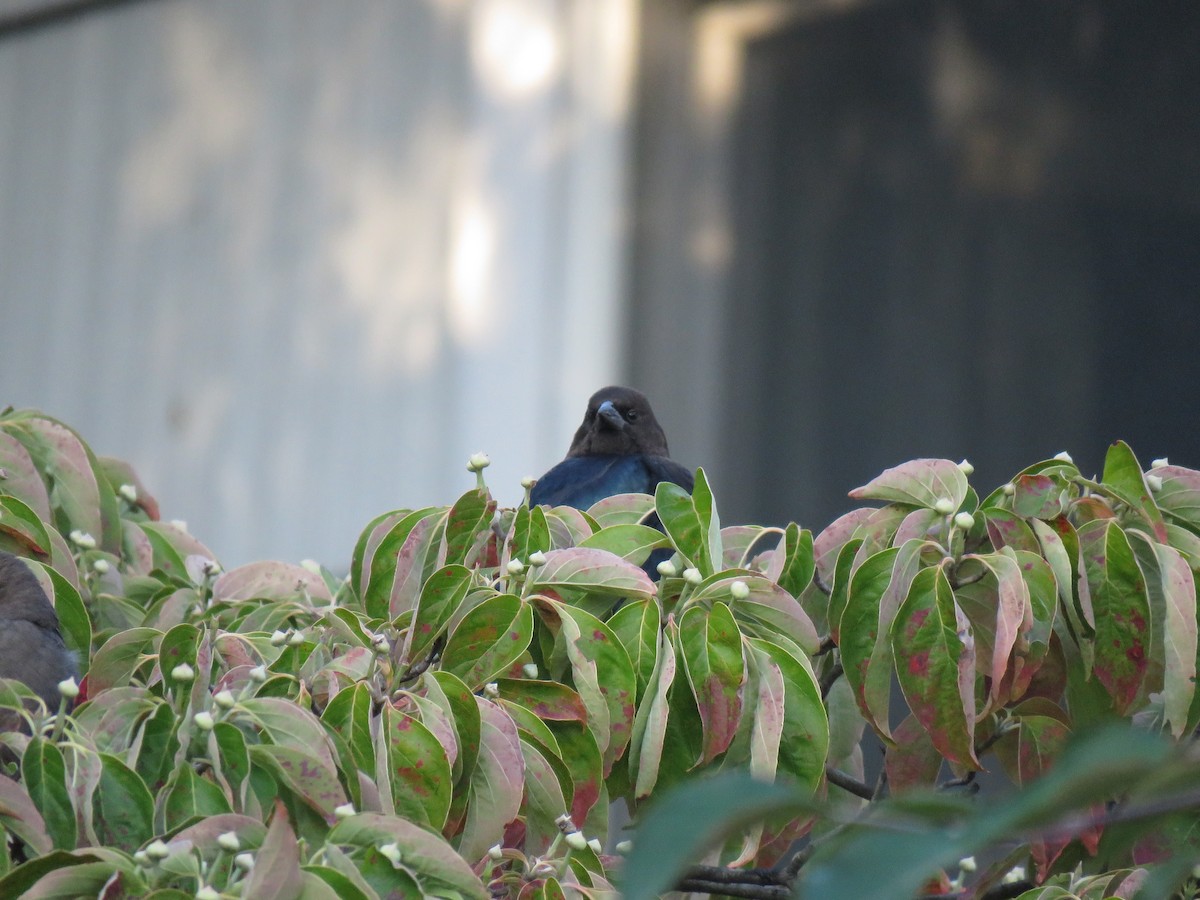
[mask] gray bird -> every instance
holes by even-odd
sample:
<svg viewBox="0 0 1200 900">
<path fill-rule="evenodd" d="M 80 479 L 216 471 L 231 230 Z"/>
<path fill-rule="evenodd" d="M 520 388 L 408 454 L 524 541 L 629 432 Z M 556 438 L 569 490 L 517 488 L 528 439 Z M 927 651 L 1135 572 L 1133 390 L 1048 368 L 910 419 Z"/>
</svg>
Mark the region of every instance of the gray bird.
<svg viewBox="0 0 1200 900">
<path fill-rule="evenodd" d="M 15 679 L 24 683 L 40 696 L 50 710 L 56 710 L 60 704 L 59 682 L 79 675 L 74 654 L 67 648 L 61 635 L 58 617 L 37 579 L 23 561 L 14 555 L 0 551 L 0 677 Z"/>
</svg>

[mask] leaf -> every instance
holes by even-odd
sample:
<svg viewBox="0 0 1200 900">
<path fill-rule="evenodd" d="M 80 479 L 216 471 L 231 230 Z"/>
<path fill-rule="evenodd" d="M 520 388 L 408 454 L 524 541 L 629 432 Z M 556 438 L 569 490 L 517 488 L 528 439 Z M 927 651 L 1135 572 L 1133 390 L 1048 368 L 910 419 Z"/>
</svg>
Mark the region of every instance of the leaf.
<svg viewBox="0 0 1200 900">
<path fill-rule="evenodd" d="M 25 786 L 19 782 L 8 778 L 0 777 L 0 827 L 17 837 L 38 855 L 44 855 L 51 852 L 53 844 L 47 831 L 44 819 L 31 798 Z"/>
<path fill-rule="evenodd" d="M 1132 450 L 1124 441 L 1115 441 L 1107 451 L 1101 485 L 1113 493 L 1133 510 L 1140 513 L 1142 518 L 1159 541 L 1164 543 L 1167 538 L 1163 519 L 1143 476 L 1141 467 Z"/>
<path fill-rule="evenodd" d="M 34 737 L 30 741 L 22 757 L 21 764 L 22 780 L 31 800 L 42 816 L 46 830 L 56 848 L 67 850 L 75 847 L 77 836 L 76 814 L 68 793 L 66 767 L 62 753 L 56 745 L 40 737 Z"/>
<path fill-rule="evenodd" d="M 963 558 L 980 564 L 988 570 L 995 582 L 994 606 L 983 612 L 989 621 L 982 624 L 972 619 L 976 635 L 982 627 L 991 637 L 991 661 L 985 673 L 991 678 L 989 702 L 996 702 L 1009 669 L 1009 661 L 1017 644 L 1018 634 L 1022 629 L 1028 616 L 1031 625 L 1032 618 L 1029 612 L 1030 598 L 1028 586 L 1023 577 L 1014 552 L 1005 547 L 1005 551 L 991 554 L 967 554 Z"/>
<path fill-rule="evenodd" d="M 641 524 L 621 524 L 601 529 L 585 539 L 578 545 L 578 549 L 596 549 L 608 551 L 635 566 L 641 566 L 655 549 L 670 546 L 670 541 L 661 531 Z"/>
<path fill-rule="evenodd" d="M 29 507 L 40 521 L 47 523 L 52 522 L 49 496 L 46 486 L 32 459 L 22 443 L 4 429 L 0 427 L 0 469 L 4 474 L 0 482 L 0 492 L 15 498 Z"/>
<path fill-rule="evenodd" d="M 154 803 L 150 792 L 139 776 L 118 758 L 109 754 L 100 754 L 103 769 L 99 787 L 98 823 L 102 830 L 106 844 L 114 844 L 124 850 L 131 853 L 149 840 L 153 833 L 153 815 Z"/>
<path fill-rule="evenodd" d="M 642 522 L 654 509 L 654 499 L 651 495 L 639 493 L 629 493 L 610 496 L 599 500 L 588 509 L 587 513 L 602 530 L 618 525 Z"/>
<path fill-rule="evenodd" d="M 855 499 L 875 499 L 931 508 L 935 507 L 939 500 L 949 500 L 954 510 L 959 508 L 966 496 L 968 487 L 967 478 L 957 464 L 950 460 L 942 459 L 916 459 L 886 470 L 867 484 L 853 490 L 848 495 Z"/>
<path fill-rule="evenodd" d="M 973 745 L 975 707 L 974 690 L 974 645 L 969 624 L 955 603 L 953 592 L 942 566 L 920 570 L 916 575 L 892 625 L 890 636 L 901 689 L 914 715 L 930 735 L 939 752 L 955 765 L 980 769 Z"/>
<path fill-rule="evenodd" d="M 479 754 L 477 764 L 470 777 L 466 821 L 458 842 L 458 850 L 464 860 L 473 863 L 483 858 L 489 848 L 501 840 L 507 825 L 519 815 L 524 788 L 524 759 L 515 722 L 498 706 L 482 697 L 476 697 L 481 723 Z"/>
<path fill-rule="evenodd" d="M 16 540 L 21 547 L 21 552 L 32 552 L 49 557 L 52 551 L 51 539 L 47 527 L 34 510 L 16 497 L 0 494 L 0 534 L 6 534 Z M 7 489 L 7 483 L 0 479 L 0 490 Z"/>
<path fill-rule="evenodd" d="M 55 569 L 39 563 L 33 570 L 53 604 L 59 618 L 62 635 L 68 648 L 75 653 L 82 672 L 86 675 L 92 642 L 92 623 L 79 591 Z"/>
<path fill-rule="evenodd" d="M 672 638 L 668 632 L 663 632 L 660 639 L 661 643 L 644 698 L 636 710 L 629 755 L 630 774 L 634 781 L 634 796 L 638 798 L 649 796 L 654 789 L 658 779 L 670 712 L 669 695 L 676 676 L 676 655 Z"/>
<path fill-rule="evenodd" d="M 469 556 L 481 537 L 485 537 L 487 526 L 490 522 L 497 505 L 486 493 L 477 489 L 472 489 L 461 496 L 451 509 L 448 516 L 446 527 L 446 564 L 462 564 L 470 562 Z"/>
<path fill-rule="evenodd" d="M 801 786 L 804 796 L 812 796 L 823 778 L 829 747 L 829 722 L 818 685 L 810 669 L 778 643 L 755 638 L 748 641 L 749 645 L 758 656 L 759 668 L 766 666 L 768 661 L 778 667 L 783 678 L 785 702 L 782 733 L 779 746 L 778 773 L 790 777 Z"/>
<path fill-rule="evenodd" d="M 529 573 L 530 589 L 534 591 L 559 590 L 582 590 L 607 596 L 617 596 L 637 599 L 653 596 L 656 592 L 656 586 L 641 569 L 607 550 L 576 547 L 545 552 L 545 565 L 531 569 Z"/>
<path fill-rule="evenodd" d="M 670 482 L 659 482 L 655 492 L 655 509 L 663 526 L 676 550 L 705 577 L 712 575 L 721 559 L 720 544 L 720 528 L 702 470 L 698 470 L 693 496 L 681 487 Z"/>
<path fill-rule="evenodd" d="M 303 880 L 299 865 L 300 859 L 299 845 L 290 824 L 283 804 L 277 802 L 271 821 L 261 847 L 255 858 L 255 864 L 243 886 L 242 895 L 260 900 L 290 900 L 301 896 Z"/>
<path fill-rule="evenodd" d="M 1137 699 L 1147 667 L 1150 638 L 1150 609 L 1144 580 L 1127 537 L 1113 520 L 1090 522 L 1079 530 L 1081 551 L 1096 622 L 1094 674 L 1112 697 L 1114 711 L 1125 716 Z"/>
<path fill-rule="evenodd" d="M 1155 493 L 1154 498 L 1159 508 L 1178 521 L 1191 526 L 1193 530 L 1200 529 L 1200 471 L 1179 466 L 1168 465 L 1154 468 L 1152 473 L 1161 479 L 1163 486 Z"/>
<path fill-rule="evenodd" d="M 533 713 L 540 721 L 574 721 L 587 722 L 587 709 L 579 694 L 566 685 L 553 681 L 501 678 L 496 682 L 501 698 L 511 703 L 516 704 Z"/>
<path fill-rule="evenodd" d="M 247 564 L 222 573 L 213 585 L 213 600 L 232 602 L 254 599 L 280 600 L 302 598 L 309 601 L 310 605 L 328 605 L 332 599 L 328 587 L 320 576 L 298 565 L 268 561 Z"/>
<path fill-rule="evenodd" d="M 521 747 L 524 758 L 525 780 L 525 791 L 522 807 L 525 827 L 524 852 L 533 855 L 545 854 L 553 841 L 562 834 L 555 821 L 569 808 L 559 779 L 550 761 L 532 741 L 522 739 Z"/>
<path fill-rule="evenodd" d="M 476 689 L 499 674 L 504 672 L 525 653 L 533 636 L 533 613 L 530 605 L 513 594 L 499 594 L 489 598 L 468 611 L 449 638 L 442 657 L 442 669 L 458 677 L 472 689 Z"/>
<path fill-rule="evenodd" d="M 818 576 L 828 585 L 832 582 L 835 566 L 842 548 L 852 538 L 859 527 L 878 510 L 872 508 L 859 508 L 841 516 L 819 533 L 814 540 L 814 562 Z"/>
<path fill-rule="evenodd" d="M 679 620 L 679 640 L 680 652 L 703 725 L 703 750 L 698 764 L 705 765 L 725 751 L 733 739 L 742 715 L 741 689 L 745 679 L 745 665 L 742 655 L 742 637 L 732 613 L 724 603 L 714 602 L 710 610 L 692 605 Z"/>
<path fill-rule="evenodd" d="M 1067 484 L 1061 476 L 1056 477 L 1044 473 L 1020 474 L 1013 479 L 1012 511 L 1018 516 L 1025 518 L 1053 519 L 1065 512 L 1067 499 Z"/>
<path fill-rule="evenodd" d="M 730 772 L 682 786 L 656 802 L 640 822 L 633 843 L 633 848 L 622 869 L 620 882 L 621 894 L 626 900 L 651 900 L 674 886 L 686 869 L 703 855 L 706 849 L 717 845 L 728 835 L 735 834 L 744 826 L 778 813 L 798 813 L 809 809 L 795 792 L 785 787 L 755 780 L 747 774 Z"/>
<path fill-rule="evenodd" d="M 661 610 L 656 599 L 646 598 L 625 603 L 607 622 L 617 639 L 621 643 L 630 659 L 637 679 L 637 700 L 641 701 L 656 663 L 659 642 Z"/>
<path fill-rule="evenodd" d="M 736 617 L 746 630 L 770 636 L 781 634 L 802 647 L 809 654 L 816 653 L 820 645 L 820 639 L 811 620 L 798 601 L 777 584 L 762 575 L 748 571 L 726 571 L 715 574 L 697 586 L 691 596 L 691 602 L 709 605 L 719 602 L 728 604 Z M 741 582 L 747 590 L 746 596 L 735 599 L 732 594 L 734 582 Z"/>
<path fill-rule="evenodd" d="M 377 765 L 383 768 L 387 782 L 382 777 L 378 779 L 381 787 L 388 782 L 391 786 L 391 808 L 404 818 L 438 831 L 444 826 L 450 805 L 452 782 L 450 762 L 437 737 L 420 721 L 397 710 L 390 704 L 384 704 L 377 748 Z"/>
<path fill-rule="evenodd" d="M 435 572 L 422 587 L 410 633 L 409 645 L 403 657 L 411 663 L 415 663 L 423 659 L 427 650 L 442 633 L 448 623 L 460 607 L 472 583 L 471 571 L 462 566 L 446 566 Z"/>
<path fill-rule="evenodd" d="M 418 883 L 421 896 L 474 898 L 478 900 L 487 900 L 489 895 L 463 858 L 441 837 L 402 819 L 374 813 L 361 813 L 338 823 L 328 834 L 329 844 L 361 848 L 374 848 L 383 843 L 394 843 L 401 849 L 403 867 Z M 254 896 L 247 891 L 242 896 Z"/>
<path fill-rule="evenodd" d="M 368 615 L 377 618 L 390 618 L 411 608 L 409 597 L 414 603 L 421 585 L 426 553 L 446 510 L 438 507 L 427 507 L 402 515 L 398 512 L 383 519 L 364 541 L 359 593 Z M 409 580 L 405 576 L 415 569 L 417 577 Z"/>
<path fill-rule="evenodd" d="M 1174 737 L 1180 738 L 1186 729 L 1189 721 L 1189 711 L 1196 693 L 1197 653 L 1197 601 L 1194 575 L 1187 562 L 1177 550 L 1161 544 L 1155 544 L 1154 549 L 1158 557 L 1165 603 L 1165 620 L 1163 625 L 1165 664 L 1163 694 L 1164 718 Z"/>
<path fill-rule="evenodd" d="M 1011 727 L 993 745 L 997 756 L 1011 780 L 1019 786 L 1029 784 L 1046 772 L 1061 753 L 1071 732 L 1064 712 L 1048 701 L 1039 698 L 1015 705 L 1011 711 Z"/>
<path fill-rule="evenodd" d="M 896 795 L 916 789 L 934 787 L 943 762 L 942 756 L 934 746 L 929 734 L 913 715 L 909 715 L 891 732 L 895 745 L 888 747 L 884 760 L 889 791 Z"/>
</svg>

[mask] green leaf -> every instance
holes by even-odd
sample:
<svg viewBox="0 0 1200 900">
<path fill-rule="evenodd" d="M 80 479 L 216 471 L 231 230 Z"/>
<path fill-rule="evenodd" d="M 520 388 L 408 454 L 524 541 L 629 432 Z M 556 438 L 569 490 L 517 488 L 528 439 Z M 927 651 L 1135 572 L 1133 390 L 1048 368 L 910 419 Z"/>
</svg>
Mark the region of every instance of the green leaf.
<svg viewBox="0 0 1200 900">
<path fill-rule="evenodd" d="M 1162 487 L 1153 495 L 1158 507 L 1174 519 L 1189 526 L 1194 530 L 1200 530 L 1200 471 L 1180 466 L 1169 465 L 1153 468 L 1153 474 L 1162 479 Z"/>
<path fill-rule="evenodd" d="M 384 704 L 380 726 L 377 753 L 377 773 L 380 786 L 391 783 L 391 807 L 400 816 L 438 831 L 444 826 L 450 806 L 452 783 L 451 767 L 445 751 L 435 735 L 420 721 L 397 710 L 389 704 Z"/>
<path fill-rule="evenodd" d="M 507 825 L 518 816 L 524 789 L 524 760 L 516 724 L 499 706 L 483 698 L 476 697 L 481 722 L 480 749 L 477 764 L 470 777 L 466 820 L 458 842 L 458 849 L 463 859 L 472 864 L 482 859 L 490 847 L 501 840 Z"/>
<path fill-rule="evenodd" d="M 40 737 L 34 737 L 29 741 L 21 760 L 22 779 L 32 801 L 42 816 L 46 830 L 56 848 L 67 850 L 75 847 L 77 832 L 76 816 L 67 787 L 67 773 L 63 755 L 56 745 Z"/>
<path fill-rule="evenodd" d="M 552 550 L 545 553 L 546 563 L 529 571 L 530 591 L 561 590 L 582 590 L 606 596 L 617 596 L 637 599 L 652 596 L 656 593 L 655 585 L 641 569 L 607 550 L 576 547 L 566 549 Z"/>
<path fill-rule="evenodd" d="M 48 557 L 52 551 L 50 534 L 45 524 L 33 509 L 16 497 L 0 493 L 0 535 L 6 534 L 17 540 L 21 547 L 21 553 L 34 552 Z M 0 481 L 0 489 L 8 490 L 7 480 Z"/>
<path fill-rule="evenodd" d="M 810 669 L 787 649 L 774 642 L 755 638 L 747 641 L 757 656 L 760 670 L 772 664 L 779 669 L 784 685 L 784 706 L 783 729 L 779 746 L 778 773 L 788 776 L 801 786 L 804 796 L 811 796 L 823 778 L 829 747 L 829 724 L 819 687 Z"/>
<path fill-rule="evenodd" d="M 489 598 L 468 611 L 449 638 L 442 657 L 442 669 L 455 675 L 471 688 L 476 689 L 505 671 L 525 653 L 533 636 L 533 613 L 528 603 L 513 594 L 499 594 Z"/>
<path fill-rule="evenodd" d="M 676 677 L 676 656 L 672 634 L 678 631 L 673 622 L 660 636 L 660 646 L 646 692 L 636 711 L 629 754 L 630 775 L 634 780 L 634 796 L 638 798 L 649 796 L 657 784 L 667 732 L 668 719 L 671 714 L 669 696 Z"/>
<path fill-rule="evenodd" d="M 1157 543 L 1154 548 L 1158 558 L 1165 604 L 1165 620 L 1163 624 L 1165 667 L 1163 692 L 1164 718 L 1175 738 L 1180 738 L 1186 729 L 1189 721 L 1189 711 L 1196 693 L 1197 655 L 1197 603 L 1195 578 L 1185 558 L 1173 548 Z"/>
<path fill-rule="evenodd" d="M 372 700 L 368 685 L 362 682 L 345 687 L 333 698 L 322 713 L 321 720 L 325 725 L 340 734 L 347 743 L 358 767 L 365 772 L 375 771 L 375 754 L 371 731 L 371 714 Z"/>
<path fill-rule="evenodd" d="M 1124 716 L 1137 700 L 1147 668 L 1150 643 L 1151 614 L 1145 583 L 1128 539 L 1114 520 L 1097 520 L 1080 528 L 1079 536 L 1088 586 L 1096 622 L 1094 674 L 1112 697 L 1114 710 Z"/>
<path fill-rule="evenodd" d="M 4 493 L 24 503 L 42 523 L 50 523 L 52 519 L 49 496 L 46 486 L 29 453 L 18 439 L 0 426 L 0 467 L 6 475 L 0 483 Z"/>
<path fill-rule="evenodd" d="M 1165 543 L 1167 537 L 1162 516 L 1142 474 L 1142 470 L 1131 448 L 1123 441 L 1117 441 L 1110 445 L 1106 455 L 1102 485 L 1139 514 L 1158 540 Z"/>
<path fill-rule="evenodd" d="M 562 834 L 555 821 L 569 808 L 562 786 L 551 762 L 533 742 L 522 738 L 521 749 L 524 757 L 525 787 L 522 809 L 525 826 L 524 853 L 532 855 L 545 854 L 553 841 Z"/>
<path fill-rule="evenodd" d="M 673 545 L 682 556 L 705 577 L 712 575 L 721 559 L 719 524 L 711 504 L 711 494 L 702 478 L 702 470 L 698 470 L 693 496 L 681 487 L 669 482 L 660 482 L 655 491 L 655 505 L 656 511 Z"/>
<path fill-rule="evenodd" d="M 450 718 L 456 730 L 459 754 L 455 764 L 459 786 L 463 785 L 475 768 L 481 744 L 481 720 L 476 698 L 462 680 L 446 671 L 430 672 L 424 679 L 428 698 L 435 702 Z"/>
<path fill-rule="evenodd" d="M 42 855 L 52 852 L 53 844 L 43 817 L 23 784 L 10 778 L 0 777 L 0 826 L 24 842 L 35 854 Z"/>
<path fill-rule="evenodd" d="M 814 550 L 814 540 L 812 532 L 807 529 L 802 529 L 793 521 L 787 526 L 781 546 L 776 550 L 776 559 L 782 558 L 783 562 L 782 568 L 776 575 L 774 560 L 768 573 L 782 588 L 794 597 L 799 597 L 812 581 L 816 568 Z"/>
<path fill-rule="evenodd" d="M 639 703 L 648 685 L 656 663 L 659 642 L 661 610 L 655 598 L 646 598 L 639 600 L 627 602 L 606 622 L 629 655 L 637 680 L 637 696 Z"/>
<path fill-rule="evenodd" d="M 670 546 L 670 541 L 661 531 L 641 524 L 621 524 L 601 529 L 582 541 L 578 546 L 581 549 L 597 549 L 610 552 L 635 566 L 641 566 L 655 549 Z"/>
<path fill-rule="evenodd" d="M 348 801 L 337 775 L 336 769 L 331 762 L 314 752 L 276 744 L 264 744 L 248 746 L 252 764 L 265 768 L 273 773 L 277 781 L 303 800 L 328 823 L 332 824 L 335 820 L 334 810 Z"/>
<path fill-rule="evenodd" d="M 913 579 L 907 596 L 897 612 L 890 634 L 900 685 L 911 710 L 929 734 L 941 754 L 956 765 L 979 769 L 973 746 L 975 709 L 974 686 L 974 647 L 969 624 L 955 602 L 953 591 L 942 566 L 920 570 Z"/>
<path fill-rule="evenodd" d="M 800 813 L 810 809 L 799 796 L 789 788 L 755 780 L 746 774 L 730 772 L 684 785 L 658 800 L 640 822 L 633 843 L 633 848 L 622 869 L 620 887 L 624 900 L 650 900 L 671 889 L 689 866 L 700 859 L 708 848 L 718 845 L 725 837 L 754 822 L 779 813 Z"/>
<path fill-rule="evenodd" d="M 680 652 L 703 725 L 703 749 L 699 764 L 707 764 L 727 749 L 737 730 L 742 714 L 741 689 L 746 677 L 742 648 L 742 637 L 732 613 L 724 603 L 714 602 L 710 611 L 698 606 L 692 606 L 681 616 L 679 624 L 679 642 Z"/>
<path fill-rule="evenodd" d="M 153 833 L 153 798 L 141 778 L 118 758 L 109 754 L 100 754 L 103 770 L 99 786 L 98 824 L 106 843 L 111 843 L 130 853 L 149 840 Z"/>
<path fill-rule="evenodd" d="M 423 659 L 426 652 L 443 632 L 446 626 L 461 606 L 472 583 L 472 572 L 463 566 L 454 565 L 441 568 L 432 575 L 422 587 L 410 633 L 409 645 L 403 657 L 411 663 L 415 663 Z"/>
<path fill-rule="evenodd" d="M 185 764 L 176 770 L 159 796 L 156 817 L 161 820 L 155 823 L 161 826 L 158 830 L 171 830 L 190 823 L 193 818 L 232 812 L 228 801 L 219 787 L 211 781 L 196 774 L 189 765 Z"/>
<path fill-rule="evenodd" d="M 611 496 L 600 500 L 587 510 L 587 514 L 596 522 L 599 528 L 604 529 L 617 525 L 644 522 L 654 510 L 654 499 L 651 495 L 639 493 L 628 493 Z"/>
<path fill-rule="evenodd" d="M 746 632 L 772 636 L 781 634 L 804 649 L 809 654 L 816 653 L 820 645 L 820 639 L 811 620 L 798 601 L 766 576 L 748 571 L 726 571 L 717 573 L 701 582 L 692 593 L 689 602 L 710 605 L 720 602 L 728 604 Z M 744 597 L 733 598 L 734 582 L 742 582 L 747 592 Z"/>
<path fill-rule="evenodd" d="M 425 507 L 402 516 L 398 513 L 387 516 L 368 535 L 364 543 L 358 593 L 368 614 L 375 618 L 390 618 L 412 607 L 406 600 L 409 595 L 415 601 L 420 586 L 425 579 L 421 578 L 426 553 L 436 532 L 436 525 L 447 511 L 438 507 Z M 404 597 L 400 596 L 401 584 L 416 581 Z M 406 580 L 401 577 L 414 569 L 418 578 Z"/>
<path fill-rule="evenodd" d="M 1012 511 L 1018 516 L 1025 518 L 1054 519 L 1066 511 L 1070 499 L 1068 484 L 1061 474 L 1028 473 L 1019 475 L 1013 479 Z"/>
<path fill-rule="evenodd" d="M 463 494 L 450 510 L 446 528 L 446 553 L 445 560 L 447 564 L 470 564 L 471 556 L 475 549 L 487 536 L 487 527 L 498 504 L 485 493 L 475 488 Z"/>
<path fill-rule="evenodd" d="M 875 499 L 923 507 L 934 508 L 939 500 L 949 500 L 954 510 L 958 509 L 967 495 L 968 483 L 965 475 L 955 462 L 944 459 L 916 459 L 886 470 L 867 484 L 850 491 L 849 496 L 855 499 Z"/>
<path fill-rule="evenodd" d="M 840 646 L 841 640 L 841 623 L 848 601 L 849 590 L 854 572 L 854 565 L 864 541 L 859 538 L 854 538 L 841 545 L 830 573 L 831 577 L 827 616 L 831 639 Z"/>
<path fill-rule="evenodd" d="M 51 598 L 60 622 L 61 630 L 67 647 L 75 653 L 83 674 L 87 674 L 87 666 L 90 655 L 93 631 L 91 621 L 79 591 L 55 569 L 44 565 L 38 565 L 49 584 L 47 594 Z M 43 582 L 44 590 L 47 585 Z"/>
<path fill-rule="evenodd" d="M 579 694 L 566 685 L 553 681 L 502 678 L 496 681 L 500 697 L 511 703 L 517 704 L 533 713 L 538 719 L 546 721 L 574 721 L 587 722 L 587 709 Z"/>
</svg>

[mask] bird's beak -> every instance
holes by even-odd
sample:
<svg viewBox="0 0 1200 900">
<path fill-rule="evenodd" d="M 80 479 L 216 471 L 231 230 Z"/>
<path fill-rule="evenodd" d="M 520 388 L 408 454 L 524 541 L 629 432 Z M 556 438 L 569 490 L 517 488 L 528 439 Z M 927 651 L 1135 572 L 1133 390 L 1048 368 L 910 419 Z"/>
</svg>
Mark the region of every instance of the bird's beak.
<svg viewBox="0 0 1200 900">
<path fill-rule="evenodd" d="M 599 416 L 607 425 L 607 426 L 616 430 L 623 430 L 627 424 L 624 419 L 611 401 L 605 401 L 598 407 L 597 412 Z"/>
</svg>

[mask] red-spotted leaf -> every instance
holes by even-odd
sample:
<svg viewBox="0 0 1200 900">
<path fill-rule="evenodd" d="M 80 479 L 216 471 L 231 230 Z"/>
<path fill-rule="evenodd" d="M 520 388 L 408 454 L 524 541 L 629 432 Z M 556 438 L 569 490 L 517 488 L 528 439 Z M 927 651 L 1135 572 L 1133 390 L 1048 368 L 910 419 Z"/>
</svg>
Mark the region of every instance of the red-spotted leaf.
<svg viewBox="0 0 1200 900">
<path fill-rule="evenodd" d="M 518 816 L 524 791 L 524 757 L 515 723 L 498 705 L 480 697 L 475 697 L 480 715 L 480 747 L 477 763 L 470 776 L 466 817 L 457 847 L 463 859 L 473 863 L 483 858 L 489 848 L 501 840 L 508 824 Z"/>
<path fill-rule="evenodd" d="M 980 611 L 974 616 L 968 615 L 973 624 L 973 631 L 977 636 L 983 633 L 989 636 L 990 662 L 984 670 L 990 679 L 989 703 L 997 701 L 1009 667 L 1009 662 L 1020 633 L 1024 630 L 1026 642 L 1032 623 L 1028 585 L 1022 576 L 1015 552 L 1008 548 L 999 552 L 990 554 L 967 554 L 964 559 L 980 564 L 988 571 L 995 585 L 995 592 L 989 592 L 991 607 Z"/>
<path fill-rule="evenodd" d="M 582 590 L 602 595 L 641 598 L 652 596 L 656 591 L 655 585 L 641 569 L 607 550 L 574 547 L 545 552 L 546 563 L 529 571 L 531 590 Z"/>
<path fill-rule="evenodd" d="M 1062 477 L 1044 473 L 1018 475 L 1013 480 L 1012 510 L 1017 515 L 1025 518 L 1054 519 L 1065 511 L 1068 498 L 1066 482 Z"/>
<path fill-rule="evenodd" d="M 335 821 L 334 809 L 348 802 L 334 765 L 316 753 L 276 744 L 249 745 L 248 750 L 252 762 L 273 772 L 276 778 L 312 807 L 329 825 Z"/>
<path fill-rule="evenodd" d="M 714 574 L 697 586 L 691 597 L 692 601 L 709 605 L 719 602 L 727 603 L 740 623 L 750 630 L 768 637 L 775 634 L 782 634 L 812 655 L 820 647 L 820 639 L 811 619 L 797 600 L 784 589 L 763 575 L 748 571 L 727 571 Z M 748 591 L 744 597 L 733 598 L 735 582 L 741 582 Z"/>
<path fill-rule="evenodd" d="M 409 645 L 403 657 L 412 663 L 420 662 L 428 649 L 441 634 L 464 600 L 472 582 L 471 571 L 463 566 L 451 565 L 438 570 L 427 580 L 421 590 L 414 619 L 409 634 Z"/>
<path fill-rule="evenodd" d="M 1147 670 L 1151 639 L 1151 614 L 1146 586 L 1128 539 L 1115 520 L 1096 520 L 1085 525 L 1078 531 L 1087 582 L 1096 621 L 1094 674 L 1112 697 L 1114 710 L 1121 716 L 1128 712 L 1137 698 Z"/>
<path fill-rule="evenodd" d="M 895 744 L 889 747 L 884 759 L 889 791 L 896 795 L 914 789 L 930 788 L 935 785 L 943 760 L 941 755 L 933 744 L 929 734 L 913 715 L 908 715 L 892 732 Z"/>
<path fill-rule="evenodd" d="M 229 602 L 252 599 L 282 600 L 303 597 L 315 600 L 320 605 L 328 605 L 331 600 L 330 592 L 323 579 L 318 575 L 301 566 L 281 562 L 265 561 L 240 566 L 220 575 L 213 586 L 214 599 Z"/>
<path fill-rule="evenodd" d="M 497 505 L 487 494 L 474 488 L 461 496 L 451 509 L 447 520 L 445 536 L 446 546 L 446 563 L 451 564 L 469 564 L 473 561 L 472 557 L 483 540 L 487 538 L 487 523 L 491 520 Z"/>
<path fill-rule="evenodd" d="M 466 614 L 451 635 L 443 653 L 442 669 L 458 677 L 472 689 L 476 689 L 508 669 L 528 649 L 533 633 L 533 613 L 529 605 L 513 594 L 497 594 L 485 600 Z"/>
<path fill-rule="evenodd" d="M 1156 466 L 1151 472 L 1162 481 L 1161 487 L 1153 496 L 1158 507 L 1174 519 L 1190 526 L 1194 529 L 1200 529 L 1200 471 L 1175 465 Z"/>
<path fill-rule="evenodd" d="M 51 521 L 50 499 L 44 482 L 28 452 L 20 441 L 3 429 L 0 429 L 0 469 L 4 474 L 0 487 L 4 494 L 17 498 L 31 508 L 39 520 L 47 523 Z"/>
<path fill-rule="evenodd" d="M 501 697 L 528 710 L 544 721 L 587 721 L 587 710 L 580 695 L 568 686 L 555 681 L 501 678 L 496 683 Z"/>
<path fill-rule="evenodd" d="M 682 616 L 679 623 L 679 649 L 703 725 L 703 748 L 699 764 L 706 764 L 725 751 L 733 739 L 742 715 L 741 689 L 746 677 L 742 649 L 742 637 L 732 613 L 723 602 L 714 602 L 710 610 L 692 605 Z"/>
<path fill-rule="evenodd" d="M 1045 773 L 1062 751 L 1070 732 L 1066 713 L 1050 701 L 1042 698 L 1035 698 L 1014 706 L 1011 711 L 1010 728 L 995 742 L 995 752 L 1007 774 L 1018 785 L 1026 785 Z"/>
<path fill-rule="evenodd" d="M 932 508 L 941 500 L 948 500 L 956 511 L 966 496 L 968 487 L 967 478 L 957 464 L 950 460 L 942 459 L 915 459 L 886 470 L 867 484 L 851 491 L 849 496 L 855 499 L 874 499 Z"/>
<path fill-rule="evenodd" d="M 975 658 L 974 641 L 968 621 L 958 608 L 948 579 L 942 567 L 938 566 L 918 571 L 892 625 L 890 637 L 901 689 L 914 715 L 930 735 L 935 747 L 946 759 L 959 766 L 980 769 L 974 752 L 975 699 L 974 694 Z"/>
<path fill-rule="evenodd" d="M 656 663 L 659 643 L 661 610 L 656 599 L 647 598 L 626 603 L 609 619 L 607 623 L 630 657 L 637 681 L 637 696 L 640 703 Z"/>
<path fill-rule="evenodd" d="M 390 797 L 381 793 L 385 811 L 439 831 L 444 825 L 451 801 L 452 779 L 450 763 L 440 741 L 426 726 L 416 719 L 399 711 L 389 704 L 384 704 L 376 742 L 376 766 L 377 782 L 381 787 L 390 786 Z"/>
<path fill-rule="evenodd" d="M 784 684 L 784 712 L 777 764 L 777 772 L 794 780 L 805 793 L 814 793 L 823 778 L 829 749 L 829 723 L 817 681 L 807 665 L 781 645 L 752 637 L 747 643 L 757 657 L 756 663 L 761 671 L 773 664 L 779 669 Z"/>
<path fill-rule="evenodd" d="M 607 550 L 635 566 L 641 566 L 656 548 L 671 546 L 668 538 L 660 531 L 645 525 L 635 523 L 610 526 L 594 533 L 579 544 L 579 548 Z"/>
<path fill-rule="evenodd" d="M 988 537 L 993 547 L 997 550 L 1009 547 L 1015 550 L 1023 550 L 1037 552 L 1039 548 L 1038 542 L 1030 525 L 1035 519 L 1027 521 L 1009 510 L 996 507 L 987 507 L 981 511 Z"/>
</svg>

